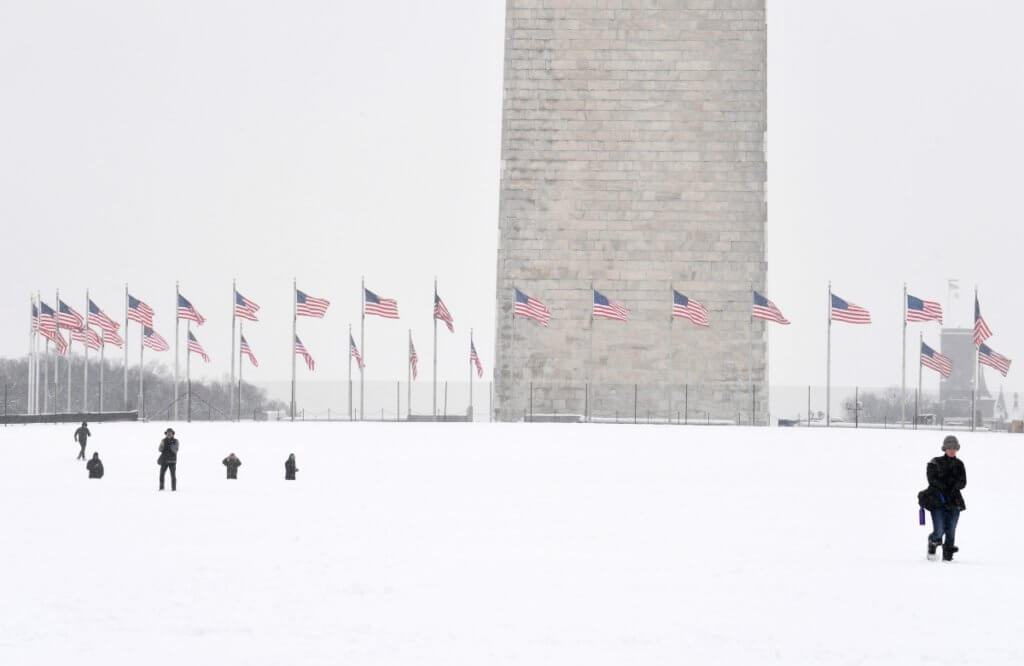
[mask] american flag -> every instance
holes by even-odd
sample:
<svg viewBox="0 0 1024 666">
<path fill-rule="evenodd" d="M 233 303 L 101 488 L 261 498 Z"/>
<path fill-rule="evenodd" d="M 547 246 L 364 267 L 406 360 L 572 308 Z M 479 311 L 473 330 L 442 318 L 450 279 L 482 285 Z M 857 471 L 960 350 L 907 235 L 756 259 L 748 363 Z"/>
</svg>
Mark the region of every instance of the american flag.
<svg viewBox="0 0 1024 666">
<path fill-rule="evenodd" d="M 134 321 L 141 324 L 146 327 L 152 328 L 154 312 L 152 308 L 140 300 L 133 297 L 129 293 L 128 300 L 127 319 Z"/>
<path fill-rule="evenodd" d="M 600 318 L 624 321 L 629 321 L 630 310 L 610 300 L 596 290 L 593 290 L 593 307 L 592 316 L 595 318 Z"/>
<path fill-rule="evenodd" d="M 295 353 L 303 357 L 308 368 L 311 371 L 315 370 L 315 362 L 312 356 L 306 349 L 296 334 L 294 341 L 294 349 Z"/>
<path fill-rule="evenodd" d="M 115 322 L 101 309 L 90 299 L 88 303 L 89 313 L 89 325 L 98 327 L 105 331 L 118 331 L 120 326 L 119 323 Z"/>
<path fill-rule="evenodd" d="M 937 321 L 942 324 L 943 318 L 942 307 L 938 302 L 923 300 L 908 294 L 907 301 L 906 322 L 913 322 Z"/>
<path fill-rule="evenodd" d="M 244 336 L 240 334 L 240 354 L 245 354 L 247 356 L 254 367 L 258 367 L 259 366 L 258 362 Z"/>
<path fill-rule="evenodd" d="M 143 330 L 143 342 L 144 346 L 158 352 L 167 351 L 169 347 L 168 343 L 163 337 L 150 327 L 146 326 Z"/>
<path fill-rule="evenodd" d="M 56 345 L 57 353 L 64 356 L 68 350 L 68 343 L 63 336 L 58 330 L 54 329 L 52 332 L 43 329 L 42 334 Z"/>
<path fill-rule="evenodd" d="M 483 377 L 483 368 L 481 362 L 475 349 L 475 344 L 471 341 L 470 357 L 470 361 L 475 365 L 478 377 L 481 378 Z"/>
<path fill-rule="evenodd" d="M 258 321 L 257 312 L 261 307 L 243 296 L 236 289 L 235 294 L 235 301 L 234 312 L 235 316 L 252 321 Z"/>
<path fill-rule="evenodd" d="M 72 329 L 70 335 L 71 340 L 85 343 L 90 349 L 99 350 L 102 345 L 102 341 L 99 335 L 91 329 L 83 327 L 79 329 Z"/>
<path fill-rule="evenodd" d="M 117 332 L 105 329 L 102 329 L 102 340 L 104 345 L 108 344 L 112 344 L 121 349 L 124 345 L 124 341 Z"/>
<path fill-rule="evenodd" d="M 974 341 L 976 345 L 980 345 L 987 339 L 992 336 L 992 333 L 981 314 L 979 303 L 976 296 L 975 304 Z"/>
<path fill-rule="evenodd" d="M 362 369 L 364 368 L 363 360 L 354 340 L 350 333 L 350 356 L 355 359 L 359 368 Z"/>
<path fill-rule="evenodd" d="M 195 321 L 198 325 L 202 325 L 206 320 L 193 306 L 186 298 L 178 293 L 177 304 L 177 317 L 182 320 L 186 320 Z"/>
<path fill-rule="evenodd" d="M 1006 378 L 1011 362 L 1009 358 L 995 352 L 985 344 L 980 344 L 978 350 L 978 362 L 998 370 Z"/>
<path fill-rule="evenodd" d="M 38 309 L 34 301 L 31 304 L 31 331 L 35 332 L 39 330 L 39 316 Z"/>
<path fill-rule="evenodd" d="M 306 294 L 300 290 L 296 289 L 296 314 L 299 316 L 305 316 L 319 318 L 323 318 L 330 304 L 329 300 L 312 297 Z"/>
<path fill-rule="evenodd" d="M 514 315 L 525 317 L 536 321 L 545 327 L 549 327 L 550 315 L 550 310 L 539 300 L 528 296 L 515 288 L 515 298 Z"/>
<path fill-rule="evenodd" d="M 855 324 L 871 324 L 870 312 L 833 294 L 832 293 L 831 300 L 830 322 L 832 320 Z"/>
<path fill-rule="evenodd" d="M 189 330 L 188 335 L 188 352 L 198 354 L 205 362 L 209 363 L 209 357 L 194 335 Z"/>
<path fill-rule="evenodd" d="M 673 290 L 673 305 L 672 316 L 675 318 L 684 318 L 699 326 L 706 327 L 711 326 L 708 317 L 708 310 L 703 304 L 695 300 L 689 298 L 677 291 Z"/>
<path fill-rule="evenodd" d="M 73 330 L 84 327 L 84 318 L 62 300 L 58 302 L 58 309 L 57 324 L 59 328 L 65 328 Z"/>
<path fill-rule="evenodd" d="M 785 318 L 777 306 L 770 300 L 754 290 L 753 295 L 753 304 L 752 317 L 763 319 L 787 325 L 791 322 Z"/>
<path fill-rule="evenodd" d="M 409 361 L 411 368 L 412 378 L 417 379 L 418 357 L 415 348 L 410 337 L 409 346 Z"/>
<path fill-rule="evenodd" d="M 399 319 L 397 300 L 391 299 L 381 298 L 368 289 L 364 288 L 365 296 L 365 302 L 364 313 L 368 315 L 377 315 L 386 318 Z"/>
<path fill-rule="evenodd" d="M 921 346 L 921 356 L 920 361 L 923 366 L 928 367 L 938 372 L 944 377 L 950 377 L 952 369 L 952 364 L 949 358 L 936 351 L 922 341 Z"/>
<path fill-rule="evenodd" d="M 58 353 L 62 355 L 66 353 L 67 349 L 67 343 L 59 331 L 57 325 L 57 317 L 54 310 L 44 302 L 40 301 L 39 305 L 40 309 L 38 320 L 40 333 L 56 345 Z"/>
<path fill-rule="evenodd" d="M 434 318 L 441 320 L 445 323 L 450 332 L 454 333 L 454 329 L 453 318 L 441 299 L 435 292 L 435 299 Z"/>
</svg>

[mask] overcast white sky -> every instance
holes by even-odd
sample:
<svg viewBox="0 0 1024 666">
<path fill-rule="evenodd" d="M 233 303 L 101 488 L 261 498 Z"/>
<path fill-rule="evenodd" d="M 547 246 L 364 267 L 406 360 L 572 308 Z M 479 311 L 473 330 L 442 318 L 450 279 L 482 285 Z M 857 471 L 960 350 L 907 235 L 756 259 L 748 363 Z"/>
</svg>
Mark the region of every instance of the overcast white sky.
<svg viewBox="0 0 1024 666">
<path fill-rule="evenodd" d="M 492 366 L 504 22 L 503 0 L 355 2 L 126 2 L 0 2 L 0 213 L 4 234 L 0 353 L 13 357 L 26 351 L 28 298 L 37 289 L 51 302 L 55 289 L 82 311 L 86 289 L 111 316 L 123 318 L 123 284 L 156 309 L 156 329 L 173 342 L 174 281 L 209 321 L 194 333 L 213 357 L 211 365 L 194 364 L 196 376 L 228 374 L 231 283 L 262 306 L 262 320 L 245 331 L 262 365 L 246 375 L 266 382 L 290 377 L 291 278 L 306 292 L 333 301 L 326 320 L 300 319 L 299 335 L 318 361 L 317 379 L 343 379 L 347 368 L 346 326 L 358 328 L 360 275 L 379 295 L 398 299 L 402 321 L 367 319 L 367 379 L 404 379 L 406 334 L 410 326 L 429 380 L 432 278 L 456 319 L 456 334 L 439 333 L 439 375 L 464 380 L 470 326 L 488 374 Z M 946 303 L 948 278 L 959 278 L 962 292 L 947 320 L 970 323 L 972 285 L 978 285 L 994 349 L 1024 364 L 1019 270 L 1021 201 L 1018 182 L 1024 145 L 1024 56 L 1019 35 L 1024 6 L 1013 2 L 889 1 L 769 1 L 768 292 L 794 325 L 771 330 L 771 384 L 824 384 L 827 280 L 837 294 L 872 311 L 872 327 L 836 325 L 833 336 L 834 384 L 898 384 L 902 283 L 916 295 Z M 938 326 L 925 326 L 926 340 L 938 345 Z M 1013 368 L 1006 388 L 1024 387 Z"/>
</svg>

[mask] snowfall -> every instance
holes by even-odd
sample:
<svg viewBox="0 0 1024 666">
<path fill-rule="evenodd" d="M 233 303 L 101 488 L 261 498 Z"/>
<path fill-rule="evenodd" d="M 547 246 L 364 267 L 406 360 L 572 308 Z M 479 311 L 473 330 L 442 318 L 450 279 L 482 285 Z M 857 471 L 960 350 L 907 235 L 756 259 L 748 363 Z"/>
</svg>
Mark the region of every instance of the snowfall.
<svg viewBox="0 0 1024 666">
<path fill-rule="evenodd" d="M 647 425 L 309 423 L 175 424 L 179 439 L 178 492 L 158 492 L 157 448 L 165 423 L 94 424 L 88 452 L 99 451 L 107 475 L 90 481 L 72 438 L 74 424 L 0 427 L 2 538 L 0 542 L 0 664 L 332 664 L 571 664 L 631 666 L 639 664 L 1021 664 L 1024 660 L 1019 608 L 1024 595 L 1021 483 L 1024 437 L 995 433 L 959 433 L 968 478 L 955 563 L 929 562 L 925 557 L 927 527 L 919 526 L 916 502 L 927 460 L 940 453 L 941 431 Z M 234 451 L 243 462 L 237 481 L 227 481 L 221 460 Z M 299 480 L 284 481 L 284 460 L 296 453 Z"/>
</svg>

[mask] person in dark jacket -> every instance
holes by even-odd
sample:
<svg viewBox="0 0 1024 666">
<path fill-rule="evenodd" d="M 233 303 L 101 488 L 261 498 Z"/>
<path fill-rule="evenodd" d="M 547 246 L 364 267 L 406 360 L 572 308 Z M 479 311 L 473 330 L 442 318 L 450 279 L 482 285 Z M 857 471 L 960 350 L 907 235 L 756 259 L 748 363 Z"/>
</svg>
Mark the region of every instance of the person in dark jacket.
<svg viewBox="0 0 1024 666">
<path fill-rule="evenodd" d="M 103 477 L 104 473 L 103 464 L 99 458 L 98 452 L 94 452 L 92 458 L 87 462 L 86 467 L 89 473 L 89 479 L 99 479 Z"/>
<path fill-rule="evenodd" d="M 87 426 L 87 422 L 82 422 L 81 426 L 74 432 L 74 440 L 80 444 L 80 452 L 77 458 L 79 460 L 85 460 L 86 458 L 85 451 L 86 453 L 87 439 L 92 435 Z"/>
<path fill-rule="evenodd" d="M 232 451 L 229 456 L 222 461 L 227 470 L 227 479 L 237 479 L 238 468 L 243 464 L 241 462 Z"/>
<path fill-rule="evenodd" d="M 952 561 L 954 553 L 959 550 L 955 545 L 955 534 L 960 512 L 965 510 L 966 506 L 961 491 L 966 485 L 966 473 L 964 463 L 956 457 L 961 446 L 956 437 L 950 434 L 943 440 L 942 449 L 944 455 L 934 458 L 927 464 L 926 471 L 929 487 L 922 492 L 921 505 L 930 511 L 934 530 L 928 537 L 928 559 L 934 559 L 938 548 L 942 546 L 942 560 Z"/>
<path fill-rule="evenodd" d="M 285 480 L 294 480 L 296 479 L 295 475 L 298 470 L 296 466 L 295 455 L 294 453 L 291 453 L 285 463 Z"/>
<path fill-rule="evenodd" d="M 171 490 L 176 492 L 176 471 L 177 455 L 179 448 L 179 442 L 175 437 L 175 433 L 173 429 L 169 428 L 165 431 L 165 438 L 161 441 L 158 449 L 160 453 L 158 460 L 160 467 L 159 490 L 164 490 L 165 481 L 165 473 L 170 469 L 171 481 Z"/>
</svg>

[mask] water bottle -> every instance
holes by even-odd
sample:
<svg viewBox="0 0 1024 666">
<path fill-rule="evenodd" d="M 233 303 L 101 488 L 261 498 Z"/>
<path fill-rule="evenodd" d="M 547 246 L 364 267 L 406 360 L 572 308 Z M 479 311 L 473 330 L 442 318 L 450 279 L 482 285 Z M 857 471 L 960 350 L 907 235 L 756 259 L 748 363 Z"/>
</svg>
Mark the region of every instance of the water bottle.
<svg viewBox="0 0 1024 666">
<path fill-rule="evenodd" d="M 919 525 L 925 525 L 925 510 L 922 506 L 919 509 L 919 516 L 918 514 L 919 521 Z"/>
</svg>

